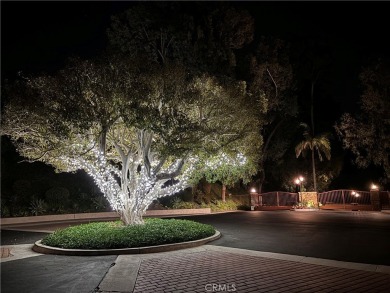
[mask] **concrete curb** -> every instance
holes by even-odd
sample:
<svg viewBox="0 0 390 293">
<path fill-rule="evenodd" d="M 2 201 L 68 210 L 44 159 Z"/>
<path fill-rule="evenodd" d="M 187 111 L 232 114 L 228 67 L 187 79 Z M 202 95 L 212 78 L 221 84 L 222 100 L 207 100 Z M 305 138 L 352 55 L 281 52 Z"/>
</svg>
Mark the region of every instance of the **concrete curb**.
<svg viewBox="0 0 390 293">
<path fill-rule="evenodd" d="M 141 263 L 141 259 L 137 257 L 130 255 L 119 255 L 116 260 L 113 266 L 109 270 L 103 279 L 97 287 L 98 291 L 96 292 L 108 293 L 112 292 L 125 293 L 129 293 L 133 292 L 136 282 L 137 277 Z"/>
<path fill-rule="evenodd" d="M 205 238 L 197 240 L 185 242 L 162 245 L 143 247 L 134 248 L 112 249 L 70 249 L 60 248 L 43 245 L 40 240 L 36 242 L 32 248 L 33 251 L 44 254 L 66 255 L 77 256 L 90 256 L 113 255 L 136 254 L 156 253 L 172 251 L 182 249 L 191 248 L 203 245 L 207 243 L 215 240 L 221 237 L 221 233 L 216 230 L 216 233 L 212 236 Z"/>
<path fill-rule="evenodd" d="M 299 212 L 317 212 L 321 210 L 319 209 L 314 209 L 306 208 L 308 209 L 304 208 L 302 209 L 292 209 L 292 211 Z"/>
</svg>

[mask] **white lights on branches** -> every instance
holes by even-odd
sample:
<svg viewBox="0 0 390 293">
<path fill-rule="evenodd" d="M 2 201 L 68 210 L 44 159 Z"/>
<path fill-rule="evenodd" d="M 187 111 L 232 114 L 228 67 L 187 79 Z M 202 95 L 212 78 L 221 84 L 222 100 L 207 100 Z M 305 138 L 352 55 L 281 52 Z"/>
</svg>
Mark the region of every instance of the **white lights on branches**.
<svg viewBox="0 0 390 293">
<path fill-rule="evenodd" d="M 119 213 L 129 215 L 140 215 L 142 220 L 142 215 L 153 201 L 159 198 L 177 193 L 189 186 L 189 180 L 198 162 L 198 159 L 191 157 L 187 159 L 179 175 L 174 178 L 168 178 L 160 179 L 152 170 L 148 172 L 141 155 L 137 152 L 130 154 L 126 164 L 122 164 L 121 168 L 113 165 L 111 161 L 107 160 L 104 153 L 92 147 L 92 151 L 85 157 L 76 156 L 71 158 L 62 156 L 60 159 L 72 170 L 83 169 L 93 178 L 99 188 L 104 194 L 112 208 Z M 234 159 L 225 154 L 221 154 L 219 157 L 207 162 L 206 165 L 210 168 L 217 168 L 223 164 L 245 165 L 246 159 L 242 154 L 238 154 Z M 172 164 L 160 170 L 159 174 L 171 174 L 177 171 L 181 164 L 181 160 L 175 160 Z M 149 158 L 151 166 L 157 166 L 158 162 L 155 156 L 150 155 Z M 176 179 L 173 183 L 171 179 Z"/>
<path fill-rule="evenodd" d="M 242 166 L 246 164 L 247 163 L 247 159 L 246 158 L 243 154 L 239 153 L 237 155 L 235 158 L 231 158 L 231 157 L 224 153 L 222 153 L 212 159 L 208 160 L 207 160 L 205 165 L 211 170 L 215 170 L 224 165 Z"/>
</svg>

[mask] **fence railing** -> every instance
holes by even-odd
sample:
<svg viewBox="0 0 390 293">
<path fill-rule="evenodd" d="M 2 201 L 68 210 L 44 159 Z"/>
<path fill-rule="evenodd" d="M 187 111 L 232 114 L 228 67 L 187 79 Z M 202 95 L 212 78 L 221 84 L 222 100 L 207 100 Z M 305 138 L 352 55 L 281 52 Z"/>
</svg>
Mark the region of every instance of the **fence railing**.
<svg viewBox="0 0 390 293">
<path fill-rule="evenodd" d="M 318 201 L 322 204 L 354 204 L 354 203 L 363 205 L 367 205 L 371 204 L 370 192 L 366 191 L 344 190 L 331 190 L 333 191 L 321 192 L 323 193 L 318 193 Z"/>
<path fill-rule="evenodd" d="M 380 191 L 380 200 L 382 207 L 384 207 L 388 209 L 390 209 L 390 192 L 388 191 Z"/>
<path fill-rule="evenodd" d="M 258 202 L 259 205 L 268 206 L 292 206 L 297 202 L 298 198 L 298 193 L 294 193 L 281 191 L 277 191 L 273 192 L 263 193 L 259 195 Z"/>
<path fill-rule="evenodd" d="M 342 189 L 340 190 L 335 190 L 318 193 L 318 202 L 324 205 L 342 205 L 346 206 L 357 205 L 371 205 L 371 196 L 369 191 L 365 191 L 347 190 Z M 260 194 L 251 194 L 251 205 L 268 206 L 292 206 L 298 202 L 298 193 L 294 193 L 282 191 L 274 191 Z M 387 191 L 379 191 L 380 203 L 383 208 L 390 208 L 390 193 Z"/>
</svg>

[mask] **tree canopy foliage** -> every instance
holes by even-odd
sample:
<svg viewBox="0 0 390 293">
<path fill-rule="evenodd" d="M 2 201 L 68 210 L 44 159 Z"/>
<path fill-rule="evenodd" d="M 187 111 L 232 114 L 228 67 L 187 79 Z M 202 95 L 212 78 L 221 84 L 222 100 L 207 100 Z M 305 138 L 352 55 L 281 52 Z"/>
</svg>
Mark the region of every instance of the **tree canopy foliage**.
<svg viewBox="0 0 390 293">
<path fill-rule="evenodd" d="M 281 159 L 287 150 L 291 142 L 293 131 L 282 132 L 286 127 L 298 113 L 297 100 L 294 82 L 293 71 L 289 56 L 289 44 L 279 39 L 262 37 L 258 44 L 255 54 L 251 57 L 249 70 L 250 74 L 250 84 L 249 89 L 254 100 L 253 104 L 257 106 L 257 116 L 261 127 L 259 131 L 263 140 L 263 144 L 259 153 L 259 169 L 260 173 L 259 182 L 259 192 L 262 193 L 262 186 L 266 176 L 266 171 L 268 167 Z"/>
<path fill-rule="evenodd" d="M 344 148 L 350 150 L 355 156 L 355 163 L 360 167 L 366 167 L 372 163 L 375 165 L 383 167 L 385 173 L 386 181 L 390 180 L 390 165 L 389 161 L 390 147 L 390 99 L 389 95 L 390 91 L 390 79 L 389 62 L 385 60 L 381 60 L 376 63 L 368 67 L 364 68 L 360 75 L 360 80 L 363 87 L 363 91 L 360 101 L 360 113 L 353 115 L 346 113 L 342 116 L 340 120 L 335 126 L 337 132 L 343 143 Z"/>
<path fill-rule="evenodd" d="M 111 49 L 117 51 L 134 56 L 141 56 L 147 60 L 158 63 L 177 62 L 183 64 L 192 72 L 208 72 L 213 74 L 232 75 L 236 64 L 236 51 L 252 41 L 254 30 L 254 20 L 247 11 L 234 9 L 227 3 L 218 2 L 212 3 L 199 3 L 171 2 L 163 2 L 159 3 L 140 3 L 125 12 L 112 17 L 112 23 L 108 33 Z"/>
</svg>

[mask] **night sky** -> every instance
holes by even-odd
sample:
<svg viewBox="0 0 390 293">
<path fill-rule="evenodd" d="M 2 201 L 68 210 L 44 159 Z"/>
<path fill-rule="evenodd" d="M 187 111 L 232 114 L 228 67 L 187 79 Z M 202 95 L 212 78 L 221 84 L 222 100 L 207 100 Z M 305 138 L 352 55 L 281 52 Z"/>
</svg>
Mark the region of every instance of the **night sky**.
<svg viewBox="0 0 390 293">
<path fill-rule="evenodd" d="M 292 42 L 305 42 L 314 40 L 322 43 L 331 60 L 324 79 L 331 77 L 329 96 L 337 105 L 340 111 L 335 111 L 339 114 L 355 107 L 359 92 L 357 77 L 361 67 L 380 55 L 389 55 L 390 47 L 388 40 L 388 17 L 387 13 L 388 3 L 384 2 L 289 2 L 253 2 L 231 2 L 232 4 L 248 9 L 255 19 L 256 23 L 255 37 L 266 36 L 277 36 Z M 2 1 L 1 29 L 2 41 L 2 78 L 12 78 L 18 71 L 29 72 L 51 71 L 62 67 L 68 56 L 75 55 L 87 58 L 95 55 L 105 48 L 107 42 L 105 31 L 110 22 L 110 15 L 123 11 L 135 3 L 126 1 L 116 2 L 99 1 L 83 2 L 74 1 L 70 2 L 36 2 Z"/>
<path fill-rule="evenodd" d="M 255 19 L 256 30 L 255 35 L 256 40 L 262 35 L 279 37 L 293 43 L 315 41 L 322 44 L 326 55 L 330 57 L 330 63 L 321 77 L 323 84 L 316 105 L 319 123 L 322 131 L 330 131 L 335 121 L 345 112 L 354 112 L 358 110 L 358 102 L 361 88 L 357 79 L 361 68 L 381 56 L 390 56 L 388 11 L 390 7 L 387 2 L 305 2 L 231 2 L 232 4 L 248 9 Z M 129 8 L 135 2 L 91 2 L 49 2 L 51 1 L 39 2 L 1 1 L 1 65 L 2 79 L 13 79 L 19 70 L 27 73 L 50 72 L 61 68 L 69 56 L 75 55 L 84 58 L 93 57 L 103 50 L 107 43 L 105 31 L 109 24 L 111 15 Z M 302 91 L 299 98 L 303 108 L 308 94 Z M 353 169 L 354 176 L 360 172 Z"/>
</svg>

